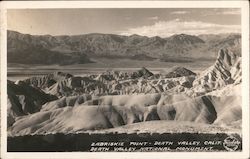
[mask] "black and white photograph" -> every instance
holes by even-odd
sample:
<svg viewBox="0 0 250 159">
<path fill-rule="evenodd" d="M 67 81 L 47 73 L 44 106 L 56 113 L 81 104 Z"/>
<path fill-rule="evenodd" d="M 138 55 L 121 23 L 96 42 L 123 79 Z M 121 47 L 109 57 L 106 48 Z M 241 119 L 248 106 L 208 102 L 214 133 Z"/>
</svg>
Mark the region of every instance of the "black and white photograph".
<svg viewBox="0 0 250 159">
<path fill-rule="evenodd" d="M 243 101 L 248 92 L 243 93 L 248 86 L 243 85 L 249 79 L 242 77 L 250 72 L 244 72 L 248 64 L 243 64 L 243 54 L 250 54 L 242 51 L 243 36 L 242 17 L 242 7 L 172 7 L 100 7 L 96 8 L 75 6 L 75 8 L 6 8 L 6 99 L 6 112 L 2 108 L 1 113 L 5 113 L 6 141 L 6 153 L 31 152 L 42 152 L 46 153 L 61 152 L 85 152 L 98 153 L 102 152 L 125 153 L 135 152 L 139 153 L 148 152 L 167 152 L 171 153 L 186 152 L 208 152 L 243 153 L 243 140 L 249 139 L 243 132 L 244 123 L 243 112 L 249 110 L 248 102 Z"/>
</svg>

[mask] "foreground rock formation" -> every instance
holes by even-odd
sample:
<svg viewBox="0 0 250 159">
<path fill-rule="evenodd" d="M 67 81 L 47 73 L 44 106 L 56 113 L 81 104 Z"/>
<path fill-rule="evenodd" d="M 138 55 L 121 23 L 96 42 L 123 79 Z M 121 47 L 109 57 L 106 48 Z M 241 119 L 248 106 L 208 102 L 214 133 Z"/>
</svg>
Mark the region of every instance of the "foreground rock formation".
<svg viewBox="0 0 250 159">
<path fill-rule="evenodd" d="M 8 97 L 9 99 L 8 108 L 9 120 L 8 130 L 9 135 L 45 134 L 50 133 L 75 133 L 90 130 L 99 130 L 119 127 L 136 123 L 145 122 L 154 120 L 159 121 L 189 122 L 203 124 L 211 124 L 220 127 L 226 126 L 228 127 L 238 125 L 239 130 L 242 118 L 241 91 L 241 57 L 226 48 L 219 51 L 217 59 L 213 66 L 197 74 L 185 68 L 179 67 L 174 68 L 163 74 L 154 74 L 145 68 L 134 72 L 123 72 L 113 71 L 107 72 L 97 75 L 87 75 L 83 77 L 76 77 L 72 75 L 59 72 L 41 77 L 35 77 L 22 81 L 16 83 L 8 82 Z M 28 89 L 29 94 L 25 92 Z M 12 88 L 19 88 L 14 90 Z"/>
<path fill-rule="evenodd" d="M 241 120 L 241 104 L 240 106 L 241 96 L 227 96 L 223 97 L 209 96 L 200 96 L 195 98 L 191 98 L 184 95 L 165 96 L 158 94 L 151 94 L 149 95 L 123 95 L 118 97 L 114 96 L 106 96 L 93 100 L 88 101 L 82 104 L 62 107 L 61 108 L 55 107 L 51 107 L 52 103 L 46 104 L 40 112 L 27 116 L 18 119 L 10 129 L 11 134 L 16 134 L 23 135 L 27 134 L 52 133 L 60 132 L 65 133 L 73 133 L 78 131 L 102 129 L 112 128 L 134 123 L 155 120 L 163 120 L 186 121 L 199 123 L 223 125 Z"/>
<path fill-rule="evenodd" d="M 218 89 L 226 86 L 227 85 L 237 83 L 241 83 L 241 72 L 242 74 L 241 65 L 241 57 L 227 49 L 221 49 L 218 54 L 217 60 L 216 61 L 213 66 L 212 66 L 203 72 L 201 74 L 193 83 L 194 87 L 198 87 L 201 89 L 207 89 L 211 91 L 212 90 Z"/>
<path fill-rule="evenodd" d="M 7 111 L 8 125 L 12 125 L 16 117 L 31 114 L 40 111 L 41 108 L 43 104 L 50 101 L 58 99 L 56 98 L 58 97 L 48 94 L 47 94 L 40 90 L 29 85 L 22 81 L 17 81 L 16 83 L 9 81 L 7 81 L 8 97 L 8 106 Z"/>
</svg>

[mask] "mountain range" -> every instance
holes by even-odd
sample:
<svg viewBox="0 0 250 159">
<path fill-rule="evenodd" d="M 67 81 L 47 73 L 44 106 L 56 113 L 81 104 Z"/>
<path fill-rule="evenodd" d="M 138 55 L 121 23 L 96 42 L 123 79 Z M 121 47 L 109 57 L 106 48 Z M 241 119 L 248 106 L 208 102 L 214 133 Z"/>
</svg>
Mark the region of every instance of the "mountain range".
<svg viewBox="0 0 250 159">
<path fill-rule="evenodd" d="M 157 36 L 153 37 L 149 37 L 137 35 L 125 36 L 119 35 L 94 33 L 90 34 L 66 36 L 36 35 L 23 34 L 15 31 L 7 31 L 7 43 L 8 61 L 9 63 L 30 64 L 57 64 L 61 65 L 89 63 L 93 62 L 95 58 L 125 58 L 135 60 L 154 60 L 158 59 L 165 62 L 191 62 L 195 59 L 203 60 L 210 59 L 215 59 L 219 50 L 225 48 L 229 49 L 235 53 L 240 54 L 241 38 L 241 34 L 218 34 L 220 35 L 209 34 L 196 36 L 184 34 L 178 34 L 164 38 Z"/>
</svg>

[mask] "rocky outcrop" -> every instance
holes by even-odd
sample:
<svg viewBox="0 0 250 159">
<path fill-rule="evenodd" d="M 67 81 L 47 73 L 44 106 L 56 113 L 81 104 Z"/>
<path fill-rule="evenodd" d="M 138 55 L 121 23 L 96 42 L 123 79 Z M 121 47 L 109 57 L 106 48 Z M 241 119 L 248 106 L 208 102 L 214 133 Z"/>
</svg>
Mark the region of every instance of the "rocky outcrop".
<svg viewBox="0 0 250 159">
<path fill-rule="evenodd" d="M 145 78 L 147 78 L 154 75 L 153 73 L 148 70 L 144 67 L 142 68 L 141 69 L 137 71 L 132 73 L 131 78 L 135 79 L 138 78 L 142 78 L 140 77 Z"/>
<path fill-rule="evenodd" d="M 81 94 L 83 95 L 75 96 L 63 97 L 59 99 L 49 102 L 46 103 L 42 106 L 41 111 L 45 111 L 52 110 L 59 108 L 70 106 L 77 106 L 83 103 L 92 99 L 92 97 L 88 94 Z"/>
<path fill-rule="evenodd" d="M 35 77 L 29 78 L 24 80 L 24 82 L 31 86 L 36 87 L 41 89 L 45 89 L 50 87 L 56 83 L 63 80 L 73 77 L 72 75 L 63 73 L 61 72 L 54 72 L 56 73 L 45 75 L 46 76 Z"/>
<path fill-rule="evenodd" d="M 47 94 L 42 91 L 39 89 L 33 87 L 21 81 L 15 83 L 10 81 L 7 82 L 8 98 L 8 112 L 7 110 L 8 123 L 9 127 L 14 122 L 16 117 L 22 116 L 34 113 L 40 111 L 42 105 L 50 101 L 57 99 L 57 97 L 52 95 Z"/>
<path fill-rule="evenodd" d="M 193 85 L 196 92 L 207 92 L 224 87 L 229 84 L 238 83 L 241 81 L 241 57 L 238 55 L 227 49 L 221 49 L 218 54 L 218 56 L 216 62 L 210 67 L 204 71 L 194 80 Z"/>
<path fill-rule="evenodd" d="M 155 93 L 159 93 L 169 91 L 177 86 L 181 86 L 182 88 L 178 90 L 176 88 L 175 92 L 181 92 L 185 91 L 185 88 L 191 88 L 194 80 L 196 76 L 188 76 L 173 78 L 162 78 L 161 76 L 157 77 L 151 72 L 145 68 L 143 68 L 137 71 L 131 72 L 110 71 L 98 75 L 94 75 L 83 77 L 76 77 L 72 75 L 59 72 L 52 74 L 47 75 L 40 77 L 34 77 L 24 80 L 24 82 L 33 87 L 39 88 L 48 93 L 59 97 L 85 94 L 96 95 L 112 95 L 131 94 L 146 93 L 144 94 Z M 181 75 L 186 75 L 185 72 Z M 189 73 L 186 74 L 189 75 Z"/>
<path fill-rule="evenodd" d="M 172 68 L 166 72 L 164 73 L 164 77 L 167 78 L 173 78 L 187 76 L 194 76 L 197 74 L 193 72 L 192 71 L 187 69 L 183 67 L 174 67 Z"/>
</svg>

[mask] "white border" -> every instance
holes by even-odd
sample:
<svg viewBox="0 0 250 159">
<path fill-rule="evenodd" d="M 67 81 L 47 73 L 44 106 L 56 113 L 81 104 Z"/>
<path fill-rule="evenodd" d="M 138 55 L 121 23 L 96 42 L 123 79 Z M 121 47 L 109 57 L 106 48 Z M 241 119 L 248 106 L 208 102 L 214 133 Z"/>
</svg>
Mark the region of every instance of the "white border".
<svg viewBox="0 0 250 159">
<path fill-rule="evenodd" d="M 249 38 L 248 40 L 249 32 L 249 5 L 248 1 L 25 1 L 5 1 L 0 3 L 1 7 L 1 56 L 0 54 L 1 62 L 1 128 L 1 158 L 5 159 L 10 158 L 20 159 L 49 158 L 104 158 L 102 159 L 110 158 L 139 159 L 178 158 L 195 158 L 199 159 L 210 158 L 208 159 L 217 158 L 249 158 Z M 84 152 L 65 152 L 59 153 L 55 152 L 51 153 L 23 153 L 25 152 L 17 153 L 13 153 L 7 152 L 7 123 L 6 117 L 7 107 L 7 58 L 6 60 L 7 45 L 6 32 L 7 24 L 6 9 L 26 9 L 28 8 L 100 8 L 241 8 L 242 18 L 241 20 L 242 24 L 242 56 L 243 58 L 242 62 L 243 72 L 242 79 L 243 111 L 243 151 L 241 152 L 145 152 L 147 153 L 139 152 L 100 152 L 96 153 Z"/>
</svg>

